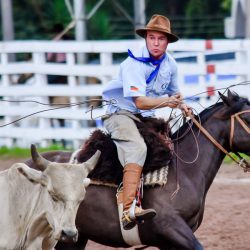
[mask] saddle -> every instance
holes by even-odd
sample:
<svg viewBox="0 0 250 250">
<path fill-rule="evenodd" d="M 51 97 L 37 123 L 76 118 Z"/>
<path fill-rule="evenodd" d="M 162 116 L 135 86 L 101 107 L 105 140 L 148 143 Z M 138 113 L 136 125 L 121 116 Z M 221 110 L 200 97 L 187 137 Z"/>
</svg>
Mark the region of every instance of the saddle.
<svg viewBox="0 0 250 250">
<path fill-rule="evenodd" d="M 111 135 L 104 132 L 98 129 L 93 132 L 88 140 L 84 143 L 76 157 L 77 162 L 84 162 L 90 158 L 97 150 L 101 150 L 101 155 L 95 169 L 91 171 L 88 177 L 92 180 L 115 184 L 117 185 L 122 182 L 123 172 L 123 168 L 119 161 L 117 151 L 115 144 L 111 138 Z M 138 129 L 143 137 L 148 148 L 146 160 L 143 169 L 143 174 L 145 174 L 168 165 L 172 158 L 172 152 L 171 148 L 172 143 L 170 137 L 171 135 L 169 125 L 164 119 L 156 118 L 147 118 L 140 116 L 139 118 L 141 122 L 135 121 Z"/>
</svg>

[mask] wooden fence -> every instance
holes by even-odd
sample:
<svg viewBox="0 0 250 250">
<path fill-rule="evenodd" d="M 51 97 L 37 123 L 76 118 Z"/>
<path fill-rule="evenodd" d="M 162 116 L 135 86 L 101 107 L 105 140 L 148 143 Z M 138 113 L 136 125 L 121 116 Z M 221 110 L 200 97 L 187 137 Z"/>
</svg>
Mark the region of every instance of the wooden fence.
<svg viewBox="0 0 250 250">
<path fill-rule="evenodd" d="M 105 112 L 103 108 L 98 108 L 90 113 L 90 105 L 100 105 L 101 101 L 78 106 L 74 103 L 90 101 L 92 99 L 101 98 L 102 89 L 111 79 L 117 76 L 119 69 L 119 62 L 126 57 L 127 48 L 133 49 L 143 46 L 144 40 L 123 40 L 121 41 L 88 41 L 84 42 L 66 41 L 44 41 L 0 42 L 0 49 L 1 58 L 0 69 L 1 80 L 0 85 L 0 145 L 11 147 L 15 145 L 28 147 L 30 143 L 35 143 L 45 147 L 50 144 L 52 140 L 59 141 L 65 140 L 66 144 L 75 148 L 79 146 L 100 123 L 100 117 Z M 169 51 L 173 53 L 178 62 L 180 88 L 185 97 L 192 96 L 197 93 L 203 92 L 201 101 L 204 106 L 208 106 L 214 98 L 207 100 L 206 96 L 214 96 L 213 92 L 206 92 L 215 88 L 223 88 L 236 83 L 249 80 L 250 76 L 249 66 L 250 40 L 182 40 L 174 44 L 169 44 Z M 48 53 L 60 53 L 65 56 L 65 62 L 48 62 Z M 48 76 L 56 76 L 59 75 L 65 77 L 67 82 L 54 84 L 48 83 Z M 61 105 L 52 105 L 51 97 L 64 97 L 64 101 L 59 98 Z M 235 90 L 246 96 L 246 88 L 239 87 Z M 33 74 L 27 81 L 19 81 L 26 74 Z M 220 60 L 220 55 L 228 55 L 232 53 L 233 57 Z M 84 63 L 79 63 L 77 58 L 87 58 Z M 45 110 L 65 106 L 64 108 L 42 112 Z M 189 77 L 197 79 L 194 81 L 187 81 Z M 70 103 L 73 106 L 67 107 Z M 62 105 L 63 101 L 66 105 Z"/>
</svg>

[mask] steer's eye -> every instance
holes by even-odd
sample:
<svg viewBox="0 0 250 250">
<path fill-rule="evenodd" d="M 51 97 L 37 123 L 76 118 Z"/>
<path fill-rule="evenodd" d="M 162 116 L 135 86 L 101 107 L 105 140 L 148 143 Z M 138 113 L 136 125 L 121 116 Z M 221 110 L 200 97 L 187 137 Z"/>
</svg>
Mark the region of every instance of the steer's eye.
<svg viewBox="0 0 250 250">
<path fill-rule="evenodd" d="M 56 196 L 51 196 L 53 200 L 53 201 L 57 202 L 58 200 Z"/>
<path fill-rule="evenodd" d="M 56 195 L 55 194 L 55 193 L 51 191 L 49 191 L 49 193 L 53 201 L 57 202 L 61 199 Z"/>
</svg>

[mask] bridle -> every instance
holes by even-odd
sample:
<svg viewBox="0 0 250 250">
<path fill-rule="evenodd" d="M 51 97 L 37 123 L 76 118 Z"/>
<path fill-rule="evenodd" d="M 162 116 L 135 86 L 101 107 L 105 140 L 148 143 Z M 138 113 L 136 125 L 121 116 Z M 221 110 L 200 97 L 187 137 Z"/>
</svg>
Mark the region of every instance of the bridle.
<svg viewBox="0 0 250 250">
<path fill-rule="evenodd" d="M 230 152 L 225 149 L 222 145 L 217 142 L 214 138 L 201 124 L 201 123 L 196 120 L 192 112 L 188 115 L 193 122 L 204 135 L 220 150 L 224 153 L 235 162 L 242 168 L 244 172 L 250 172 L 250 165 L 238 152 L 234 152 L 232 148 L 233 144 L 234 131 L 235 125 L 235 119 L 236 119 L 247 133 L 250 134 L 250 129 L 242 119 L 239 115 L 246 113 L 250 113 L 250 110 L 246 110 L 233 114 L 235 115 L 231 115 L 231 119 L 230 138 L 230 146 L 231 152 L 235 154 L 231 156 Z M 176 178 L 177 180 L 177 185 L 176 190 L 172 193 L 171 197 L 171 201 L 176 196 L 180 189 L 180 185 L 178 179 L 178 170 Z M 178 157 L 177 158 L 184 162 L 183 160 Z M 193 160 L 192 162 L 189 163 L 193 163 Z M 194 159 L 197 160 L 197 158 Z M 238 158 L 235 157 L 237 156 Z"/>
<path fill-rule="evenodd" d="M 250 113 L 250 110 L 246 110 L 237 113 L 233 115 L 231 115 L 231 119 L 230 138 L 230 148 L 233 153 L 239 158 L 237 160 L 234 155 L 233 157 L 223 146 L 219 144 L 207 130 L 198 122 L 192 114 L 191 113 L 190 117 L 193 122 L 208 139 L 219 149 L 229 157 L 241 167 L 243 168 L 244 172 L 250 172 L 250 164 L 237 152 L 233 152 L 232 148 L 233 146 L 233 141 L 235 126 L 235 119 L 239 122 L 243 129 L 249 134 L 250 134 L 250 129 L 240 116 L 242 114 L 246 113 Z"/>
<path fill-rule="evenodd" d="M 235 114 L 231 116 L 231 121 L 230 138 L 230 147 L 232 150 L 233 146 L 233 141 L 235 126 L 235 119 L 239 122 L 243 129 L 249 134 L 250 134 L 250 129 L 247 125 L 242 119 L 240 116 L 242 114 L 246 113 L 250 113 L 250 110 L 245 110 L 247 111 L 242 111 Z"/>
</svg>

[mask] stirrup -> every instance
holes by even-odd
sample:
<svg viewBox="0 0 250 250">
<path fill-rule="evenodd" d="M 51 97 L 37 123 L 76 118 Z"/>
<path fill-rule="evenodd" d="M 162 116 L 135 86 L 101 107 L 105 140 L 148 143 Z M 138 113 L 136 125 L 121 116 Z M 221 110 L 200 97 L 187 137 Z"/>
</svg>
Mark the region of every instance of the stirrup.
<svg viewBox="0 0 250 250">
<path fill-rule="evenodd" d="M 124 211 L 123 214 L 122 219 L 122 223 L 124 230 L 129 230 L 133 228 L 133 226 L 134 228 L 136 224 L 136 220 L 135 219 L 131 219 L 129 215 L 130 211 L 128 210 L 126 211 Z"/>
<path fill-rule="evenodd" d="M 143 222 L 144 220 L 148 220 L 153 218 L 156 214 L 156 211 L 153 209 L 143 209 L 140 207 L 136 206 L 135 210 L 135 214 L 136 220 L 140 221 L 138 222 Z"/>
</svg>

